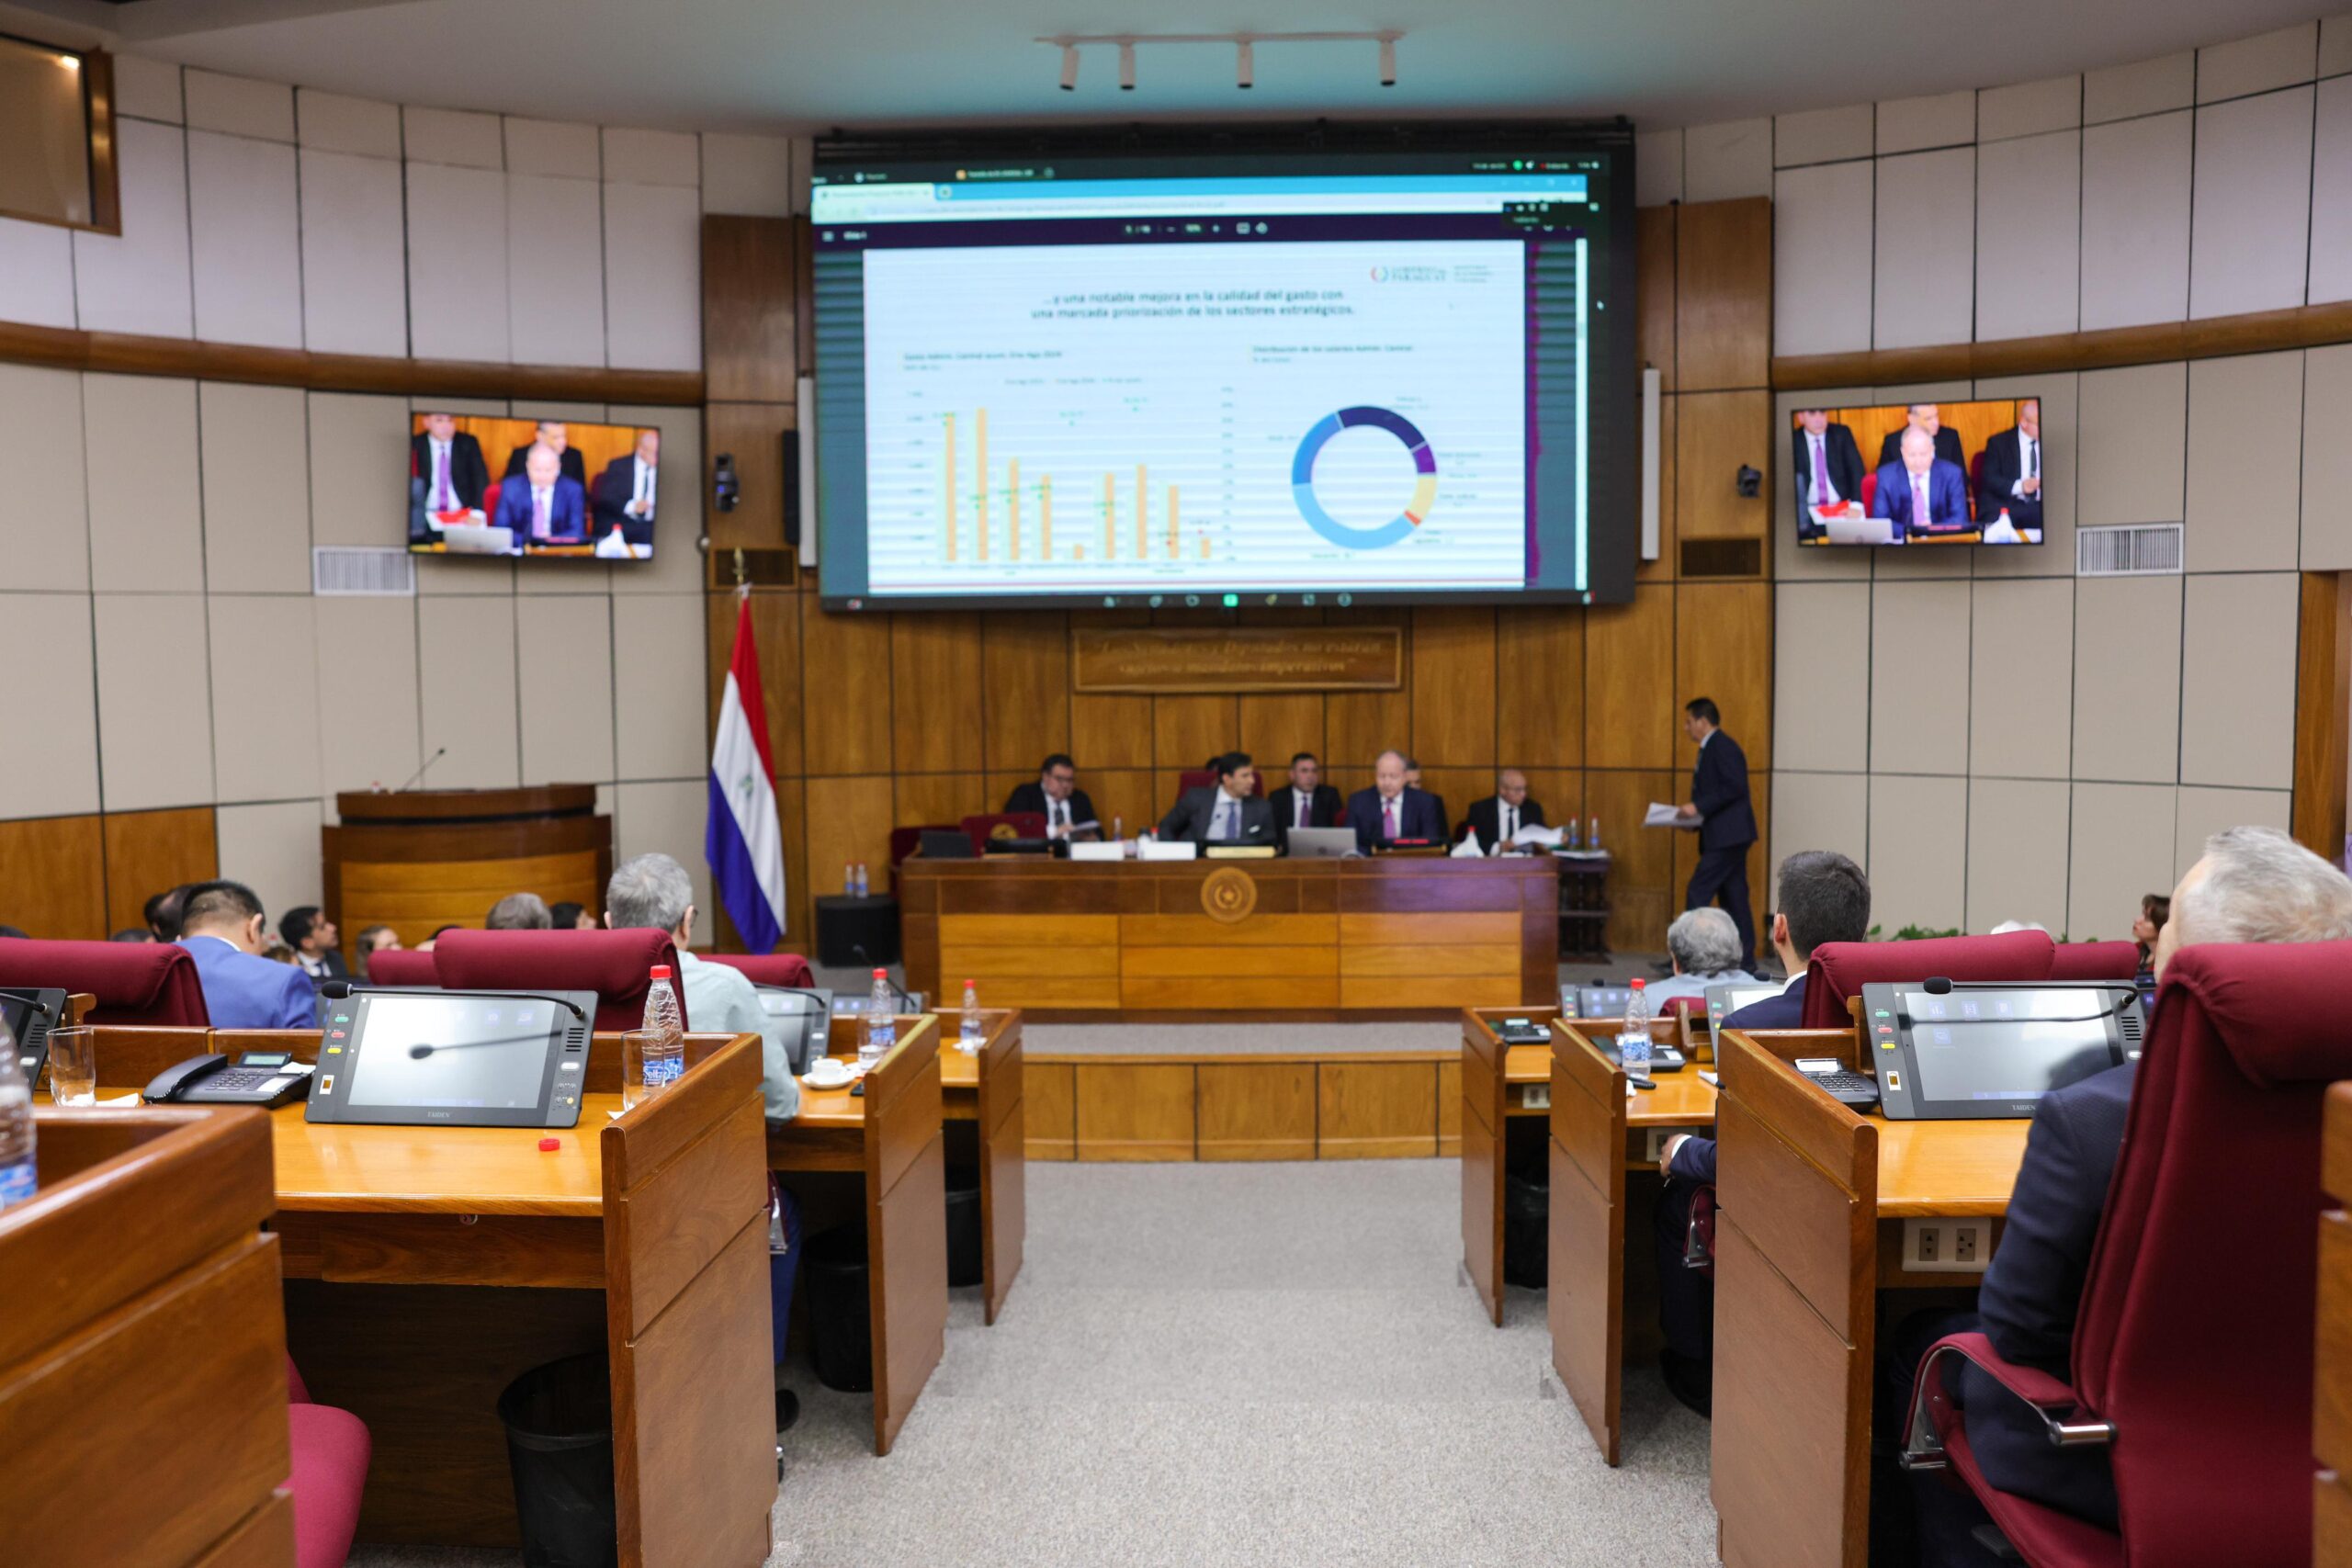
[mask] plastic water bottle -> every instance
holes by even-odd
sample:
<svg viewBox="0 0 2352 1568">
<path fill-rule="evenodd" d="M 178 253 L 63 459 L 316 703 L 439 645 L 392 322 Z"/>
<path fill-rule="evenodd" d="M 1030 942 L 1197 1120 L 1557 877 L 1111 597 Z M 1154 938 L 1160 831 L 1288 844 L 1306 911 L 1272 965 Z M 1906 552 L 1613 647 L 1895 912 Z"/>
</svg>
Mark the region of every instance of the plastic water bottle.
<svg viewBox="0 0 2352 1568">
<path fill-rule="evenodd" d="M 1573 816 L 1566 822 L 1562 847 L 1570 852 L 1577 852 L 1581 847 L 1580 821 Z"/>
<path fill-rule="evenodd" d="M 1600 852 L 1602 848 L 1601 839 L 1598 816 L 1589 818 L 1589 826 L 1586 848 L 1591 852 Z"/>
<path fill-rule="evenodd" d="M 985 1041 L 986 1028 L 977 994 L 976 981 L 967 978 L 964 983 L 959 1035 L 959 1048 L 967 1054 L 978 1054 Z"/>
<path fill-rule="evenodd" d="M 866 866 L 865 863 L 856 863 L 854 868 L 854 876 L 853 896 L 861 900 L 869 897 L 869 885 Z"/>
<path fill-rule="evenodd" d="M 857 895 L 857 874 L 855 863 L 844 863 L 842 892 L 844 897 L 854 898 Z"/>
<path fill-rule="evenodd" d="M 684 1068 L 683 1017 L 669 965 L 656 965 L 650 970 L 642 1028 L 657 1036 L 646 1043 L 643 1053 L 644 1093 L 649 1097 L 662 1091 L 681 1076 Z"/>
<path fill-rule="evenodd" d="M 37 1188 L 36 1132 L 32 1112 L 30 1086 L 20 1067 L 17 1043 L 5 1024 L 0 1024 L 0 1211 L 32 1198 Z"/>
<path fill-rule="evenodd" d="M 1646 1079 L 1651 1076 L 1652 1043 L 1649 1029 L 1650 1011 L 1643 978 L 1632 979 L 1622 1031 L 1618 1037 L 1618 1047 L 1623 1064 L 1629 1077 Z"/>
<path fill-rule="evenodd" d="M 861 1028 L 858 1061 L 861 1071 L 869 1069 L 880 1062 L 896 1043 L 896 998 L 891 989 L 886 968 L 876 968 L 872 973 L 872 982 Z"/>
</svg>

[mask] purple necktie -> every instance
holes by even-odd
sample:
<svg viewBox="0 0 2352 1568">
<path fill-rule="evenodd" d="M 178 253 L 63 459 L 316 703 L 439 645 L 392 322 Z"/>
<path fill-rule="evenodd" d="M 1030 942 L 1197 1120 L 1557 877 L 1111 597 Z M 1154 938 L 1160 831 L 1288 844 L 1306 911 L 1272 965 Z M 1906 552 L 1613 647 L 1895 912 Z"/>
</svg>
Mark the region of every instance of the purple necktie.
<svg viewBox="0 0 2352 1568">
<path fill-rule="evenodd" d="M 1385 802 L 1384 810 L 1385 819 L 1385 839 L 1392 841 L 1398 836 L 1397 826 L 1397 809 L 1396 800 L 1392 798 Z"/>
<path fill-rule="evenodd" d="M 438 470 L 438 511 L 445 513 L 452 512 L 456 509 L 449 481 L 449 468 L 450 449 L 445 446 L 436 448 L 436 467 Z"/>
<path fill-rule="evenodd" d="M 1826 442 L 1817 437 L 1813 440 L 1814 491 L 1813 504 L 1823 507 L 1828 504 L 1829 485 L 1826 471 L 1825 452 Z"/>
<path fill-rule="evenodd" d="M 549 536 L 549 507 L 550 500 L 548 491 L 535 491 L 533 532 L 536 537 L 544 540 Z"/>
<path fill-rule="evenodd" d="M 1928 495 L 1928 483 L 1926 475 L 1914 475 L 1914 513 L 1912 521 L 1913 526 L 1924 528 L 1930 523 L 1930 514 Z"/>
<path fill-rule="evenodd" d="M 1296 818 L 1295 827 L 1305 828 L 1310 826 L 1309 818 L 1311 804 L 1311 795 L 1302 792 L 1295 792 Z"/>
</svg>

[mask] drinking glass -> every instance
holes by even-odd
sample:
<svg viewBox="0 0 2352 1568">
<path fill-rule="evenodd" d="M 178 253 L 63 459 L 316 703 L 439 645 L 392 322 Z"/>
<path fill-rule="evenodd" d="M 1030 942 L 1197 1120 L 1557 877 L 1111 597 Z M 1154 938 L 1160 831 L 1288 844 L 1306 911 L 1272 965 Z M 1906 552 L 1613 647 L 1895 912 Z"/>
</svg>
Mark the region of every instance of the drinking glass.
<svg viewBox="0 0 2352 1568">
<path fill-rule="evenodd" d="M 59 1106 L 87 1106 L 96 1103 L 95 1028 L 87 1026 L 52 1028 L 48 1036 L 48 1071 L 52 1101 Z"/>
</svg>

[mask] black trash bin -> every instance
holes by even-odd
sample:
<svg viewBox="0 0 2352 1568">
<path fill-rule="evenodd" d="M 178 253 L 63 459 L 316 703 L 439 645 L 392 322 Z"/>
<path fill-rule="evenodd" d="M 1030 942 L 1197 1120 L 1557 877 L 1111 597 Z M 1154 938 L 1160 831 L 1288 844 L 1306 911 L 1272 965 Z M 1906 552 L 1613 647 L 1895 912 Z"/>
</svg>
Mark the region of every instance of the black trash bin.
<svg viewBox="0 0 2352 1568">
<path fill-rule="evenodd" d="M 806 1274 L 811 1349 L 817 1376 L 827 1388 L 841 1392 L 865 1393 L 873 1390 L 872 1355 L 866 1231 L 862 1223 L 837 1226 L 817 1235 L 806 1245 L 802 1264 Z"/>
<path fill-rule="evenodd" d="M 496 1411 L 505 1428 L 526 1568 L 611 1568 L 618 1562 L 609 1367 L 605 1355 L 582 1355 L 542 1365 L 515 1378 L 498 1397 Z"/>
<path fill-rule="evenodd" d="M 949 1167 L 945 1173 L 946 1258 L 947 1281 L 952 1288 L 982 1284 L 985 1272 L 979 1174 L 978 1168 Z"/>
<path fill-rule="evenodd" d="M 1548 1252 L 1548 1178 L 1541 1168 L 1506 1170 L 1503 1272 L 1507 1283 L 1541 1290 L 1547 1285 Z"/>
</svg>

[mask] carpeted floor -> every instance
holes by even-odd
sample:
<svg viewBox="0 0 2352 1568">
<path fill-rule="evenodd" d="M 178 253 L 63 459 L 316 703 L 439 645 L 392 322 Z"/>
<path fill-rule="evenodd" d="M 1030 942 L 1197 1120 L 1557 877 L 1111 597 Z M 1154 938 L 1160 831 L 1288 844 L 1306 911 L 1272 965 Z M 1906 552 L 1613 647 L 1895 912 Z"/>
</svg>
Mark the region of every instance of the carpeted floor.
<svg viewBox="0 0 2352 1568">
<path fill-rule="evenodd" d="M 956 1292 L 944 1359 L 888 1459 L 872 1457 L 867 1398 L 824 1392 L 802 1366 L 790 1378 L 804 1401 L 775 1517 L 773 1564 L 802 1568 L 959 1568 L 963 1565 L 1486 1564 L 1555 1568 L 1691 1568 L 1713 1562 L 1714 1519 L 1706 1496 L 1707 1427 L 1672 1403 L 1653 1371 L 1627 1369 L 1625 1463 L 1613 1472 L 1600 1462 L 1574 1408 L 1547 1380 L 1548 1345 L 1540 1293 L 1512 1292 L 1503 1329 L 1490 1326 L 1459 1272 L 1459 1164 L 1400 1161 L 1232 1165 L 1032 1165 L 1027 1263 L 996 1326 L 983 1327 L 976 1290 Z M 520 1559 L 494 1553 L 362 1549 L 354 1568 L 510 1568 Z"/>
</svg>

